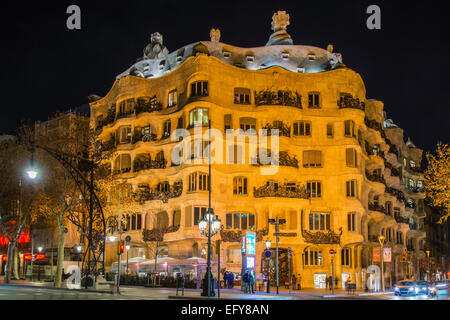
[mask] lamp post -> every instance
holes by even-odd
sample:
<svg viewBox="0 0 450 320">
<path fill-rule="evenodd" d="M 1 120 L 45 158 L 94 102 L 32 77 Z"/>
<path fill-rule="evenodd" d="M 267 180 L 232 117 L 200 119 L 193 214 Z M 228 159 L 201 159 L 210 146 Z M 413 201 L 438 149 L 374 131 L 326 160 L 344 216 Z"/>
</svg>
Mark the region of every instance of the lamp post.
<svg viewBox="0 0 450 320">
<path fill-rule="evenodd" d="M 201 295 L 210 297 L 215 295 L 213 286 L 211 286 L 212 279 L 211 264 L 211 237 L 215 235 L 219 231 L 220 225 L 220 220 L 216 215 L 214 218 L 214 211 L 210 207 L 204 218 L 199 221 L 199 229 L 202 235 L 205 235 L 208 239 L 207 265 L 207 268 L 205 276 L 203 280 L 203 290 Z"/>
<path fill-rule="evenodd" d="M 124 231 L 122 227 L 122 223 L 121 222 L 119 228 L 118 226 L 119 240 L 117 253 L 118 257 L 118 265 L 117 284 L 117 293 L 120 294 L 120 277 L 121 257 L 121 251 L 120 247 L 122 244 L 122 234 Z M 116 236 L 115 236 L 113 231 L 112 230 L 110 237 L 109 235 L 109 239 L 112 243 L 113 242 L 116 240 Z"/>
<path fill-rule="evenodd" d="M 214 216 L 214 211 L 211 206 L 211 140 L 211 120 L 208 121 L 209 129 L 209 150 L 208 159 L 209 157 L 208 165 L 209 171 L 208 180 L 209 202 L 209 206 L 207 212 L 203 218 L 199 222 L 199 229 L 201 234 L 207 236 L 208 240 L 207 261 L 207 268 L 205 276 L 203 280 L 203 291 L 200 295 L 210 297 L 215 295 L 214 286 L 211 286 L 212 281 L 211 262 L 211 237 L 215 235 L 219 231 L 221 220 L 216 216 Z"/>
<path fill-rule="evenodd" d="M 329 254 L 330 252 L 330 256 L 332 271 L 331 270 L 332 276 L 331 283 L 332 291 L 332 295 L 334 295 L 334 259 L 335 253 L 336 253 L 334 249 L 330 249 Z"/>
<path fill-rule="evenodd" d="M 279 225 L 286 224 L 286 219 L 280 219 L 277 217 L 274 219 L 270 219 L 268 220 L 269 224 L 275 224 L 276 245 L 276 278 L 277 294 L 279 294 L 279 273 L 278 258 L 279 230 Z"/>
<path fill-rule="evenodd" d="M 265 243 L 267 251 L 266 251 L 267 269 L 267 293 L 270 294 L 270 254 L 271 242 L 268 238 Z"/>
<path fill-rule="evenodd" d="M 383 293 L 385 291 L 384 282 L 384 256 L 383 249 L 385 237 L 381 235 L 378 238 L 380 244 L 381 250 L 380 256 L 381 254 L 381 287 Z"/>
</svg>

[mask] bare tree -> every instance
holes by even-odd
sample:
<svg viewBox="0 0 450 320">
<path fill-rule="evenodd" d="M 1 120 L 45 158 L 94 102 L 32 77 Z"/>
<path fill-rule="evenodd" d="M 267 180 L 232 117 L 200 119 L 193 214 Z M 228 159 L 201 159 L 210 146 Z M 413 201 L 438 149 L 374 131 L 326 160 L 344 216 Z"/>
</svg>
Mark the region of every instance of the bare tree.
<svg viewBox="0 0 450 320">
<path fill-rule="evenodd" d="M 13 272 L 15 252 L 20 235 L 24 232 L 30 221 L 33 208 L 33 203 L 36 198 L 37 191 L 31 183 L 25 181 L 23 169 L 28 165 L 26 154 L 24 148 L 12 141 L 7 148 L 3 149 L 0 155 L 0 226 L 2 233 L 8 240 L 7 258 L 5 272 L 4 282 L 9 283 Z"/>
</svg>

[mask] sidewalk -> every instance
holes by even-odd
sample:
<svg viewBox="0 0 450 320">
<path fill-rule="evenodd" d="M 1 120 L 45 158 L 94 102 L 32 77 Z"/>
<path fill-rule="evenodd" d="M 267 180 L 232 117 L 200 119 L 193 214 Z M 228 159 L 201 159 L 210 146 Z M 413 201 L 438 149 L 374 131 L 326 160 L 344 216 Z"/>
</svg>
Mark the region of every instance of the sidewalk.
<svg viewBox="0 0 450 320">
<path fill-rule="evenodd" d="M 276 294 L 276 287 L 271 287 L 268 295 L 265 291 L 258 291 L 254 294 L 247 294 L 240 291 L 240 287 L 236 287 L 232 289 L 220 289 L 220 299 L 258 300 L 290 300 L 298 298 L 305 299 L 316 299 L 321 298 L 323 299 L 362 296 L 393 294 L 393 292 L 388 292 L 368 293 L 361 290 L 348 294 L 347 291 L 341 288 L 335 289 L 335 294 L 331 295 L 331 290 L 327 289 L 321 289 L 307 288 L 300 290 L 291 290 L 291 294 L 284 286 L 279 288 L 279 295 Z M 124 285 L 120 287 L 121 295 L 133 298 L 148 298 L 154 296 L 163 296 L 167 299 L 202 299 L 217 299 L 218 292 L 215 288 L 216 297 L 201 297 L 201 289 L 184 289 L 184 296 L 181 296 L 181 290 L 176 297 L 176 288 L 153 288 L 138 286 L 126 286 Z M 106 290 L 85 289 L 55 288 L 52 282 L 34 282 L 22 280 L 11 280 L 11 284 L 5 284 L 0 279 L 0 286 L 17 286 L 31 288 L 44 288 L 46 289 L 85 292 L 104 293 L 117 295 L 117 292 L 113 292 Z"/>
</svg>

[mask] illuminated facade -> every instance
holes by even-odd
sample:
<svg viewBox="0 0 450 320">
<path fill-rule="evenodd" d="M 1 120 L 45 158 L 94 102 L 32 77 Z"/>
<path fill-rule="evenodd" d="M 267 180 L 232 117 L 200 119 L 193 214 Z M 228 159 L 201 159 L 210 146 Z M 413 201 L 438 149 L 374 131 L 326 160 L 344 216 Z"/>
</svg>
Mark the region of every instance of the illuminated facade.
<svg viewBox="0 0 450 320">
<path fill-rule="evenodd" d="M 170 139 L 173 131 L 180 128 L 187 129 L 193 140 L 201 137 L 193 135 L 198 124 L 205 133 L 210 119 L 213 128 L 224 132 L 228 129 L 279 129 L 279 168 L 275 175 L 261 174 L 261 163 L 251 164 L 247 161 L 212 165 L 212 208 L 222 221 L 223 229 L 213 238 L 222 240 L 221 259 L 223 268 L 236 272 L 241 272 L 241 240 L 244 231 L 256 231 L 256 274 L 261 272 L 265 239 L 270 238 L 274 249 L 275 244 L 274 227 L 268 224 L 268 219 L 278 217 L 288 222 L 280 227 L 280 252 L 281 284 L 287 271 L 286 250 L 291 247 L 293 274 L 300 274 L 302 287 L 324 287 L 326 277 L 331 274 L 329 249 L 336 249 L 335 272 L 340 287 L 348 275 L 359 288 L 368 281 L 366 270 L 372 263 L 372 248 L 379 246 L 378 235 L 386 235 L 385 247 L 391 247 L 393 263 L 386 263 L 385 271 L 392 267 L 392 277 L 402 278 L 408 265 L 400 261 L 405 248 L 413 249 L 413 259 L 419 259 L 424 254 L 420 246 L 425 234 L 420 228 L 424 214 L 420 172 L 421 150 L 403 142 L 403 130 L 385 120 L 382 102 L 367 99 L 364 84 L 359 74 L 343 65 L 341 54 L 334 53 L 331 45 L 325 50 L 317 47 L 294 45 L 286 30 L 290 17 L 282 11 L 273 16 L 273 34 L 265 47 L 241 48 L 220 42 L 220 30 L 211 29 L 211 41 L 198 42 L 169 53 L 158 33 L 152 35 L 152 40 L 137 63 L 120 75 L 107 95 L 91 103 L 91 123 L 98 135 L 102 151 L 113 151 L 110 167 L 115 179 L 124 183 L 125 187 L 111 190 L 111 203 L 130 196 L 137 209 L 128 219 L 133 252 L 130 257 L 143 256 L 152 259 L 142 238 L 142 231 L 168 227 L 162 241 L 167 257 L 186 261 L 194 257 L 205 257 L 206 240 L 198 230 L 198 221 L 208 208 L 207 162 L 175 164 L 172 160 L 172 150 L 179 143 Z M 238 145 L 232 149 L 249 155 L 249 140 L 242 151 Z M 194 151 L 191 159 L 201 158 L 201 152 Z M 110 250 L 107 266 L 115 260 Z M 119 205 L 115 214 L 122 214 Z"/>
</svg>

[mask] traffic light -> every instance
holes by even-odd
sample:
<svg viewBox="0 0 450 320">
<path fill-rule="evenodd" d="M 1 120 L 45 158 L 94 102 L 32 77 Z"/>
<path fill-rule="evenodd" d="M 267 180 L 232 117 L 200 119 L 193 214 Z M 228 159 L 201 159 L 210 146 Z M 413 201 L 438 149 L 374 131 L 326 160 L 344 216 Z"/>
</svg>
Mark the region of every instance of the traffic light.
<svg viewBox="0 0 450 320">
<path fill-rule="evenodd" d="M 119 242 L 118 243 L 118 254 L 122 254 L 124 251 L 125 246 L 123 241 Z"/>
</svg>

